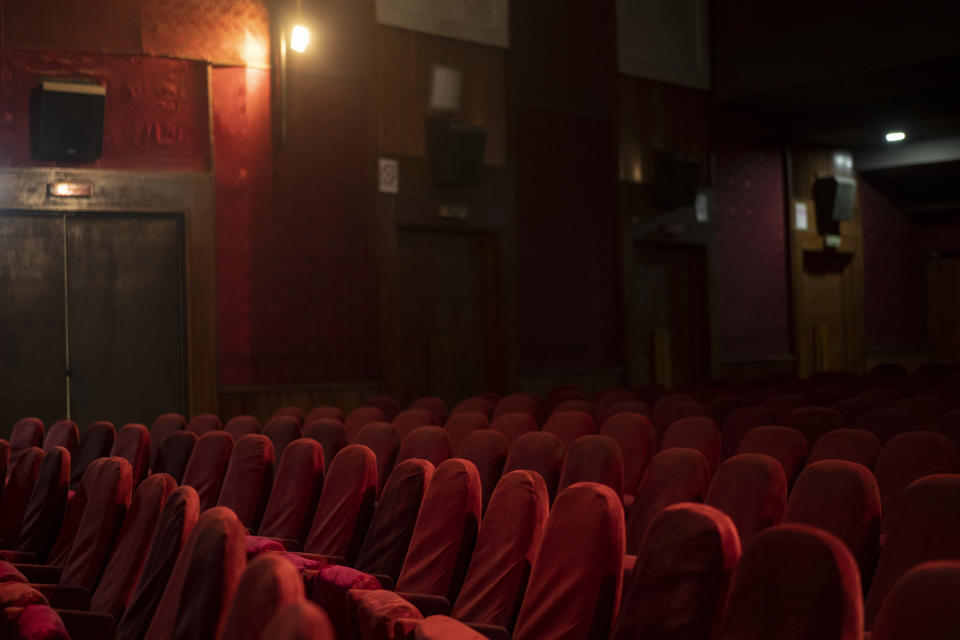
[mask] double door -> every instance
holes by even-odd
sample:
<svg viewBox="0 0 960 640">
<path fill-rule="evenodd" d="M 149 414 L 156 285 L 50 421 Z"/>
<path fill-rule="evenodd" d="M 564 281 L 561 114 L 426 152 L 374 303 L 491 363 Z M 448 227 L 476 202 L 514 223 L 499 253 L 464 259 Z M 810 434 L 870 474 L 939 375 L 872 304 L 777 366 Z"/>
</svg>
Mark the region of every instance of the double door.
<svg viewBox="0 0 960 640">
<path fill-rule="evenodd" d="M 25 416 L 36 416 L 48 423 L 68 416 L 83 427 L 95 420 L 108 420 L 118 425 L 130 422 L 150 423 L 160 413 L 186 410 L 183 217 L 175 214 L 83 213 L 0 211 L 0 435 L 6 437 L 14 421 Z"/>
</svg>

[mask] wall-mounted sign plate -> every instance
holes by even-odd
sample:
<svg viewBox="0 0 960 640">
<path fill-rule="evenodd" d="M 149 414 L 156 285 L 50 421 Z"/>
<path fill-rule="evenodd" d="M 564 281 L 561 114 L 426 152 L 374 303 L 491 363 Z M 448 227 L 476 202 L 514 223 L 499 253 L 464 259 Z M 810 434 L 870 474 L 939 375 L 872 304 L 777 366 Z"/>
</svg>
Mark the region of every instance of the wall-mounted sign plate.
<svg viewBox="0 0 960 640">
<path fill-rule="evenodd" d="M 47 184 L 47 190 L 48 196 L 60 198 L 92 198 L 93 184 L 89 182 L 56 182 Z"/>
<path fill-rule="evenodd" d="M 399 166 L 397 160 L 385 158 L 379 158 L 379 192 L 383 193 L 396 194 L 399 192 Z"/>
</svg>

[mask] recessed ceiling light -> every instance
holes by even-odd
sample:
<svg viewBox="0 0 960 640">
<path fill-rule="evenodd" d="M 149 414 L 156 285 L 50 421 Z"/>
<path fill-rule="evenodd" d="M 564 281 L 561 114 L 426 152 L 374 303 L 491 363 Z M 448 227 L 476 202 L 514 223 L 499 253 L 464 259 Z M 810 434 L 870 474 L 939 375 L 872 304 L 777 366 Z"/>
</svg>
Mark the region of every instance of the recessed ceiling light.
<svg viewBox="0 0 960 640">
<path fill-rule="evenodd" d="M 886 134 L 885 138 L 887 142 L 899 142 L 905 140 L 906 136 L 905 132 L 899 131 L 893 131 Z"/>
<path fill-rule="evenodd" d="M 291 49 L 300 53 L 305 51 L 310 39 L 310 32 L 305 26 L 297 25 L 293 27 L 291 38 Z"/>
</svg>

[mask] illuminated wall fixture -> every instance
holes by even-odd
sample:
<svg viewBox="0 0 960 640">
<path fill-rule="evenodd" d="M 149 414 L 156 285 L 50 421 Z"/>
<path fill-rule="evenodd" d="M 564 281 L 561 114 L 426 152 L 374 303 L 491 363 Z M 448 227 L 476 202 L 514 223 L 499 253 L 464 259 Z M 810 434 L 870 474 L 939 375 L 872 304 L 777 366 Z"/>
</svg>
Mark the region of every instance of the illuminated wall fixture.
<svg viewBox="0 0 960 640">
<path fill-rule="evenodd" d="M 290 46 L 291 49 L 299 53 L 303 53 L 305 51 L 310 40 L 310 31 L 305 27 L 299 24 L 293 27 L 291 35 Z"/>
<path fill-rule="evenodd" d="M 905 140 L 906 136 L 905 132 L 901 131 L 894 131 L 886 133 L 885 137 L 886 141 L 891 143 L 898 142 Z"/>
</svg>

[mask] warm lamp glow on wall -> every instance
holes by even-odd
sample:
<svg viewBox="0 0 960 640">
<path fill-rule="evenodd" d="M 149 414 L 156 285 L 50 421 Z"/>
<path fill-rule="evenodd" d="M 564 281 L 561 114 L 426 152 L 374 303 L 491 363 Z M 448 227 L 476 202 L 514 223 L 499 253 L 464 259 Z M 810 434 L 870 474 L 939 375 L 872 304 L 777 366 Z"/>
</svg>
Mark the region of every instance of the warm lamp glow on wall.
<svg viewBox="0 0 960 640">
<path fill-rule="evenodd" d="M 303 53 L 306 49 L 310 40 L 310 34 L 309 29 L 301 25 L 297 25 L 293 27 L 291 35 L 290 48 L 299 53 Z"/>
</svg>

